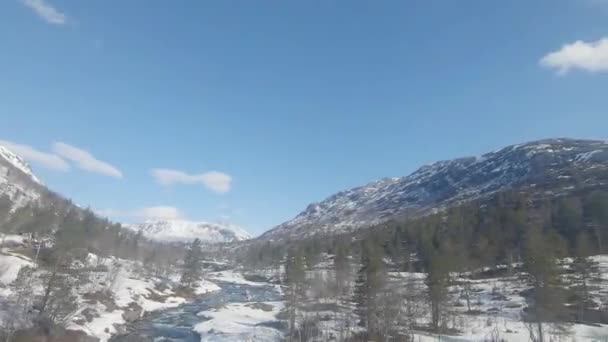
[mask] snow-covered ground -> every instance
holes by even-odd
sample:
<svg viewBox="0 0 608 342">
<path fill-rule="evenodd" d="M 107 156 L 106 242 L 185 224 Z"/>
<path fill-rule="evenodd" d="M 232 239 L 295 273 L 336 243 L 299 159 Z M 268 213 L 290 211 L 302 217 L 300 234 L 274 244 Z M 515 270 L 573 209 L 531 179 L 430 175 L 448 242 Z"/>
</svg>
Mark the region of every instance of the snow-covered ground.
<svg viewBox="0 0 608 342">
<path fill-rule="evenodd" d="M 413 332 L 415 341 L 504 341 L 513 342 L 530 341 L 530 333 L 527 326 L 521 320 L 522 310 L 527 306 L 526 299 L 521 293 L 529 288 L 522 280 L 520 273 L 512 276 L 490 277 L 479 279 L 470 279 L 454 277 L 457 281 L 469 280 L 471 284 L 471 312 L 467 312 L 466 302 L 462 294 L 463 287 L 456 285 L 449 287 L 450 299 L 446 309 L 446 320 L 449 328 L 455 329 L 456 333 L 439 336 L 419 329 Z M 357 326 L 358 317 L 353 314 L 353 304 L 349 302 L 317 299 L 317 303 L 327 304 L 314 311 L 305 312 L 300 315 L 324 317 L 317 325 L 321 334 L 315 341 L 332 341 L 345 330 L 353 333 L 360 330 Z M 428 326 L 430 319 L 426 298 L 425 273 L 391 272 L 389 286 L 405 294 L 408 290 L 417 302 L 415 322 L 418 327 Z M 608 341 L 608 325 L 592 324 L 555 324 L 545 323 L 546 334 L 551 341 Z M 599 277 L 589 282 L 590 295 L 599 307 L 608 305 L 608 255 L 592 257 L 599 265 Z M 312 271 L 306 276 L 310 279 L 321 279 L 319 284 L 323 284 L 323 280 L 332 276 L 333 272 L 327 264 L 325 269 Z M 563 275 L 566 284 L 571 280 L 572 275 Z M 565 268 L 569 259 L 562 260 Z M 337 304 L 340 308 L 337 312 L 334 308 Z M 406 311 L 402 308 L 402 314 Z"/>
<path fill-rule="evenodd" d="M 248 303 L 235 303 L 229 304 L 219 309 L 202 312 L 198 315 L 209 319 L 197 325 L 194 330 L 201 335 L 201 341 L 205 342 L 252 341 L 262 341 L 267 342 L 276 341 L 280 341 L 283 336 L 279 331 L 273 328 L 262 325 L 262 323 L 268 322 L 276 320 L 276 315 L 283 309 L 283 302 L 265 302 L 261 303 L 253 302 Z"/>
<path fill-rule="evenodd" d="M 90 275 L 90 282 L 78 291 L 79 311 L 67 325 L 70 330 L 80 330 L 91 336 L 99 338 L 102 342 L 106 341 L 114 334 L 119 332 L 120 326 L 143 315 L 147 312 L 175 307 L 186 302 L 185 298 L 177 296 L 172 287 L 176 283 L 142 274 L 141 267 L 137 262 L 113 258 L 101 259 L 91 253 L 87 261 L 93 266 L 100 267 L 98 271 L 92 271 Z M 14 290 L 9 286 L 16 278 L 20 268 L 24 266 L 34 266 L 33 261 L 27 257 L 4 249 L 0 254 L 0 304 L 11 303 Z M 195 290 L 196 295 L 220 290 L 219 286 L 212 282 L 203 279 Z M 41 292 L 42 288 L 37 284 L 33 286 L 35 292 Z M 167 286 L 158 286 L 161 282 Z"/>
<path fill-rule="evenodd" d="M 88 263 L 94 266 L 105 266 L 91 273 L 91 282 L 79 291 L 80 311 L 69 325 L 69 329 L 80 330 L 105 342 L 113 335 L 120 332 L 123 325 L 147 312 L 177 307 L 186 302 L 185 298 L 177 296 L 173 288 L 178 276 L 167 280 L 148 275 L 137 262 L 113 258 L 101 259 L 90 253 Z M 449 287 L 450 301 L 446 311 L 448 326 L 458 332 L 440 337 L 443 341 L 473 341 L 502 340 L 512 342 L 530 340 L 528 328 L 521 321 L 521 314 L 527 303 L 521 293 L 528 288 L 517 273 L 511 276 L 455 279 L 460 281 L 469 280 L 471 285 L 471 312 L 468 312 L 460 284 Z M 277 320 L 277 316 L 284 307 L 284 303 L 277 301 L 254 302 L 249 299 L 244 303 L 232 302 L 222 306 L 200 312 L 201 322 L 193 329 L 200 334 L 203 341 L 279 341 L 282 337 L 281 331 L 267 325 Z M 329 341 L 339 335 L 344 326 L 352 332 L 356 331 L 357 319 L 354 315 L 352 303 L 344 302 L 336 303 L 331 299 L 317 299 L 317 308 L 307 314 L 324 318 L 317 324 L 321 334 L 316 341 Z M 419 303 L 419 311 L 416 317 L 417 326 L 424 327 L 429 323 L 428 304 L 425 300 L 424 273 L 391 272 L 389 285 L 396 289 L 416 291 Z M 608 341 L 608 325 L 565 324 L 566 330 L 560 330 L 551 324 L 546 324 L 547 333 L 554 341 Z M 33 260 L 4 248 L 0 254 L 0 305 L 13 295 L 10 283 L 14 281 L 20 268 L 24 266 L 34 266 Z M 197 295 L 222 290 L 216 283 L 231 283 L 240 286 L 252 286 L 258 289 L 270 283 L 249 281 L 239 271 L 233 269 L 207 273 L 196 290 Z M 600 265 L 600 276 L 590 282 L 590 292 L 595 302 L 601 306 L 608 304 L 608 255 L 593 257 Z M 328 264 L 308 274 L 308 279 L 318 281 L 316 290 L 308 291 L 311 296 L 323 296 L 324 286 L 333 276 L 332 267 Z M 439 337 L 418 329 L 413 335 L 417 341 L 436 341 Z M 6 241 L 13 240 L 19 242 L 17 237 L 7 237 Z M 408 288 L 406 284 L 409 278 L 414 285 Z M 276 291 L 281 289 L 275 284 Z M 109 294 L 106 298 L 101 293 Z"/>
<path fill-rule="evenodd" d="M 33 266 L 33 262 L 28 258 L 19 254 L 15 254 L 5 251 L 0 254 L 0 285 L 4 286 L 8 285 L 14 281 L 17 277 L 19 270 L 24 266 Z"/>
<path fill-rule="evenodd" d="M 526 302 L 521 293 L 528 288 L 518 275 L 510 277 L 501 277 L 472 280 L 472 307 L 478 314 L 467 314 L 463 298 L 459 296 L 461 288 L 453 285 L 450 290 L 454 301 L 449 309 L 453 315 L 452 322 L 460 332 L 457 336 L 442 336 L 443 339 L 458 341 L 478 341 L 491 340 L 497 338 L 507 341 L 530 341 L 530 334 L 527 326 L 521 322 L 522 309 L 526 307 Z M 552 340 L 572 341 L 608 341 L 608 325 L 566 324 L 557 325 L 546 323 L 546 327 L 548 334 Z M 608 255 L 593 257 L 599 263 L 599 278 L 590 281 L 590 294 L 595 302 L 601 306 L 606 304 L 608 287 Z M 436 340 L 437 337 L 419 333 L 420 340 Z M 569 276 L 565 274 L 564 279 L 568 283 Z M 568 260 L 563 260 L 566 265 Z"/>
<path fill-rule="evenodd" d="M 224 270 L 226 271 L 212 272 L 207 274 L 207 276 L 210 280 L 224 282 L 239 284 L 243 285 L 258 286 L 263 286 L 268 284 L 266 283 L 249 281 L 244 278 L 243 274 L 237 272 L 233 270 Z"/>
<path fill-rule="evenodd" d="M 75 329 L 80 329 L 92 336 L 98 337 L 102 342 L 107 340 L 114 334 L 118 332 L 116 325 L 121 325 L 127 323 L 123 315 L 136 303 L 136 307 L 141 307 L 140 317 L 148 312 L 176 307 L 186 302 L 185 298 L 177 296 L 172 288 L 167 288 L 161 291 L 156 285 L 160 280 L 153 277 L 143 277 L 140 275 L 136 275 L 134 270 L 137 266 L 134 262 L 125 260 L 115 260 L 111 263 L 120 268 L 113 286 L 111 290 L 114 302 L 118 307 L 113 310 L 107 308 L 104 304 L 98 303 L 92 307 L 100 312 L 100 316 L 80 326 L 71 324 L 70 328 Z M 209 281 L 203 280 L 199 284 L 195 291 L 197 295 L 219 290 L 219 286 Z"/>
</svg>

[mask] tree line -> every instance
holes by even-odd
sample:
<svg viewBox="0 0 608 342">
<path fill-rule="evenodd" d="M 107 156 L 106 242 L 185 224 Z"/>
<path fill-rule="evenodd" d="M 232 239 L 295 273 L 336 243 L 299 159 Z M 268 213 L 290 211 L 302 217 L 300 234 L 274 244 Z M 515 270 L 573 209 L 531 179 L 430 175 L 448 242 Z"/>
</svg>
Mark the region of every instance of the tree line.
<svg viewBox="0 0 608 342">
<path fill-rule="evenodd" d="M 466 311 L 471 313 L 472 274 L 487 269 L 516 277 L 529 288 L 525 294 L 527 306 L 521 311 L 532 341 L 548 341 L 545 324 L 549 322 L 608 323 L 608 311 L 594 304 L 589 293 L 590 281 L 597 278 L 598 264 L 589 256 L 604 253 L 608 230 L 608 193 L 603 191 L 579 192 L 562 196 L 532 197 L 525 192 L 505 191 L 488 200 L 471 202 L 449 208 L 421 218 L 388 222 L 365 231 L 337 236 L 318 236 L 302 241 L 293 241 L 279 244 L 268 241 L 251 245 L 239 258 L 252 269 L 285 267 L 288 336 L 290 341 L 303 341 L 320 333 L 312 322 L 322 322 L 322 317 L 310 317 L 310 308 L 314 306 L 315 280 L 310 278 L 326 255 L 333 259 L 333 276 L 329 292 L 319 303 L 334 302 L 336 311 L 347 306 L 355 315 L 359 327 L 349 327 L 339 341 L 359 341 L 410 340 L 412 330 L 426 330 L 438 334 L 451 332 L 448 308 L 451 298 L 450 289 L 458 288 L 460 298 L 465 301 Z M 389 281 L 389 272 L 423 273 L 425 279 L 414 279 L 407 276 L 396 281 Z M 422 311 L 430 318 L 425 326 L 421 326 L 418 319 Z M 346 317 L 341 321 L 346 325 L 353 319 Z M 562 261 L 567 257 L 572 257 L 566 266 Z"/>
<path fill-rule="evenodd" d="M 15 340 L 19 331 L 32 328 L 49 336 L 76 317 L 84 307 L 79 296 L 105 297 L 112 301 L 112 288 L 116 286 L 117 276 L 120 271 L 121 263 L 110 264 L 100 261 L 124 259 L 132 261 L 139 275 L 143 277 L 154 277 L 169 282 L 172 274 L 181 271 L 181 280 L 177 286 L 184 294 L 192 294 L 202 276 L 202 253 L 200 239 L 186 246 L 162 244 L 144 238 L 141 231 L 132 231 L 95 214 L 92 210 L 77 207 L 67 200 L 57 197 L 53 201 L 34 202 L 15 208 L 13 202 L 7 196 L 0 196 L 0 231 L 3 237 L 19 234 L 26 243 L 11 246 L 4 239 L 0 244 L 4 248 L 8 248 L 13 255 L 24 255 L 33 261 L 33 266 L 22 266 L 16 279 L 10 286 L 13 290 L 9 317 L 0 328 L 0 338 L 6 342 Z M 91 255 L 99 262 L 90 261 Z M 41 287 L 41 292 L 33 290 Z"/>
</svg>

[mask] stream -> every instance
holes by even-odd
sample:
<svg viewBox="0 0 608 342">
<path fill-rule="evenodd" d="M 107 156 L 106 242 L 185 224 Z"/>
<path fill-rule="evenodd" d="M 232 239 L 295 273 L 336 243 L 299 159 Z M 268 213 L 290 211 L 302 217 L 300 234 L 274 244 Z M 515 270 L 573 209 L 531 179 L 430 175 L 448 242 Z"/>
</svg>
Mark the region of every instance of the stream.
<svg viewBox="0 0 608 342">
<path fill-rule="evenodd" d="M 221 289 L 204 295 L 192 302 L 174 308 L 152 312 L 146 315 L 139 320 L 127 325 L 127 333 L 110 339 L 110 342 L 167 342 L 171 341 L 192 342 L 200 342 L 202 337 L 192 329 L 196 325 L 208 319 L 197 315 L 199 312 L 218 309 L 227 304 L 250 302 L 265 302 L 280 301 L 281 297 L 274 287 L 269 285 L 255 286 L 231 283 L 217 282 Z M 271 321 L 263 325 L 267 327 L 280 327 L 281 325 Z M 206 333 L 205 341 L 215 341 L 213 334 Z M 218 334 L 218 340 L 228 340 L 225 335 Z"/>
</svg>

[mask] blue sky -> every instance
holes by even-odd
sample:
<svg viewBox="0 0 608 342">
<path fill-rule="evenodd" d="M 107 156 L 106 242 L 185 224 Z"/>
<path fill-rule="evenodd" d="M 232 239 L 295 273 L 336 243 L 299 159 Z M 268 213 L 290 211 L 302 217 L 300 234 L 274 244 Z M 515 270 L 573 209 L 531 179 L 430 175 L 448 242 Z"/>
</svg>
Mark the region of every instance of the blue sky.
<svg viewBox="0 0 608 342">
<path fill-rule="evenodd" d="M 296 215 L 310 202 L 381 177 L 406 175 L 427 162 L 487 152 L 509 144 L 541 138 L 561 136 L 588 138 L 607 137 L 608 39 L 608 0 L 489 1 L 320 1 L 119 1 L 9 0 L 0 2 L 0 139 L 30 161 L 37 175 L 54 190 L 119 220 L 132 222 L 155 216 L 179 216 L 196 220 L 229 220 L 257 234 Z"/>
</svg>

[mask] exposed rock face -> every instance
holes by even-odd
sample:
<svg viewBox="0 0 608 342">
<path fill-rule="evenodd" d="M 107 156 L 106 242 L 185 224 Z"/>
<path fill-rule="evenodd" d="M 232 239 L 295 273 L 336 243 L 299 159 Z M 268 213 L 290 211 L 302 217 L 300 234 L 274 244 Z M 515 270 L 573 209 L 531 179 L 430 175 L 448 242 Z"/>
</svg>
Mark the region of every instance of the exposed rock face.
<svg viewBox="0 0 608 342">
<path fill-rule="evenodd" d="M 92 337 L 85 334 L 84 332 L 80 331 L 67 330 L 62 328 L 53 328 L 52 331 L 43 331 L 43 329 L 36 329 L 34 328 L 25 330 L 17 331 L 11 341 L 16 342 L 99 342 L 99 338 Z"/>
<path fill-rule="evenodd" d="M 483 198 L 503 190 L 526 187 L 538 191 L 557 195 L 577 189 L 608 186 L 608 142 L 599 140 L 549 139 L 511 146 L 476 157 L 469 157 L 437 162 L 420 168 L 409 176 L 382 179 L 363 186 L 340 192 L 320 202 L 311 204 L 295 218 L 280 225 L 262 235 L 260 239 L 269 240 L 296 239 L 321 233 L 340 233 L 381 223 L 394 218 L 415 217 L 462 202 Z"/>
<path fill-rule="evenodd" d="M 134 302 L 130 303 L 127 309 L 123 312 L 122 316 L 125 321 L 129 322 L 133 322 L 137 320 L 141 317 L 143 311 L 142 307 L 138 304 Z"/>
</svg>

